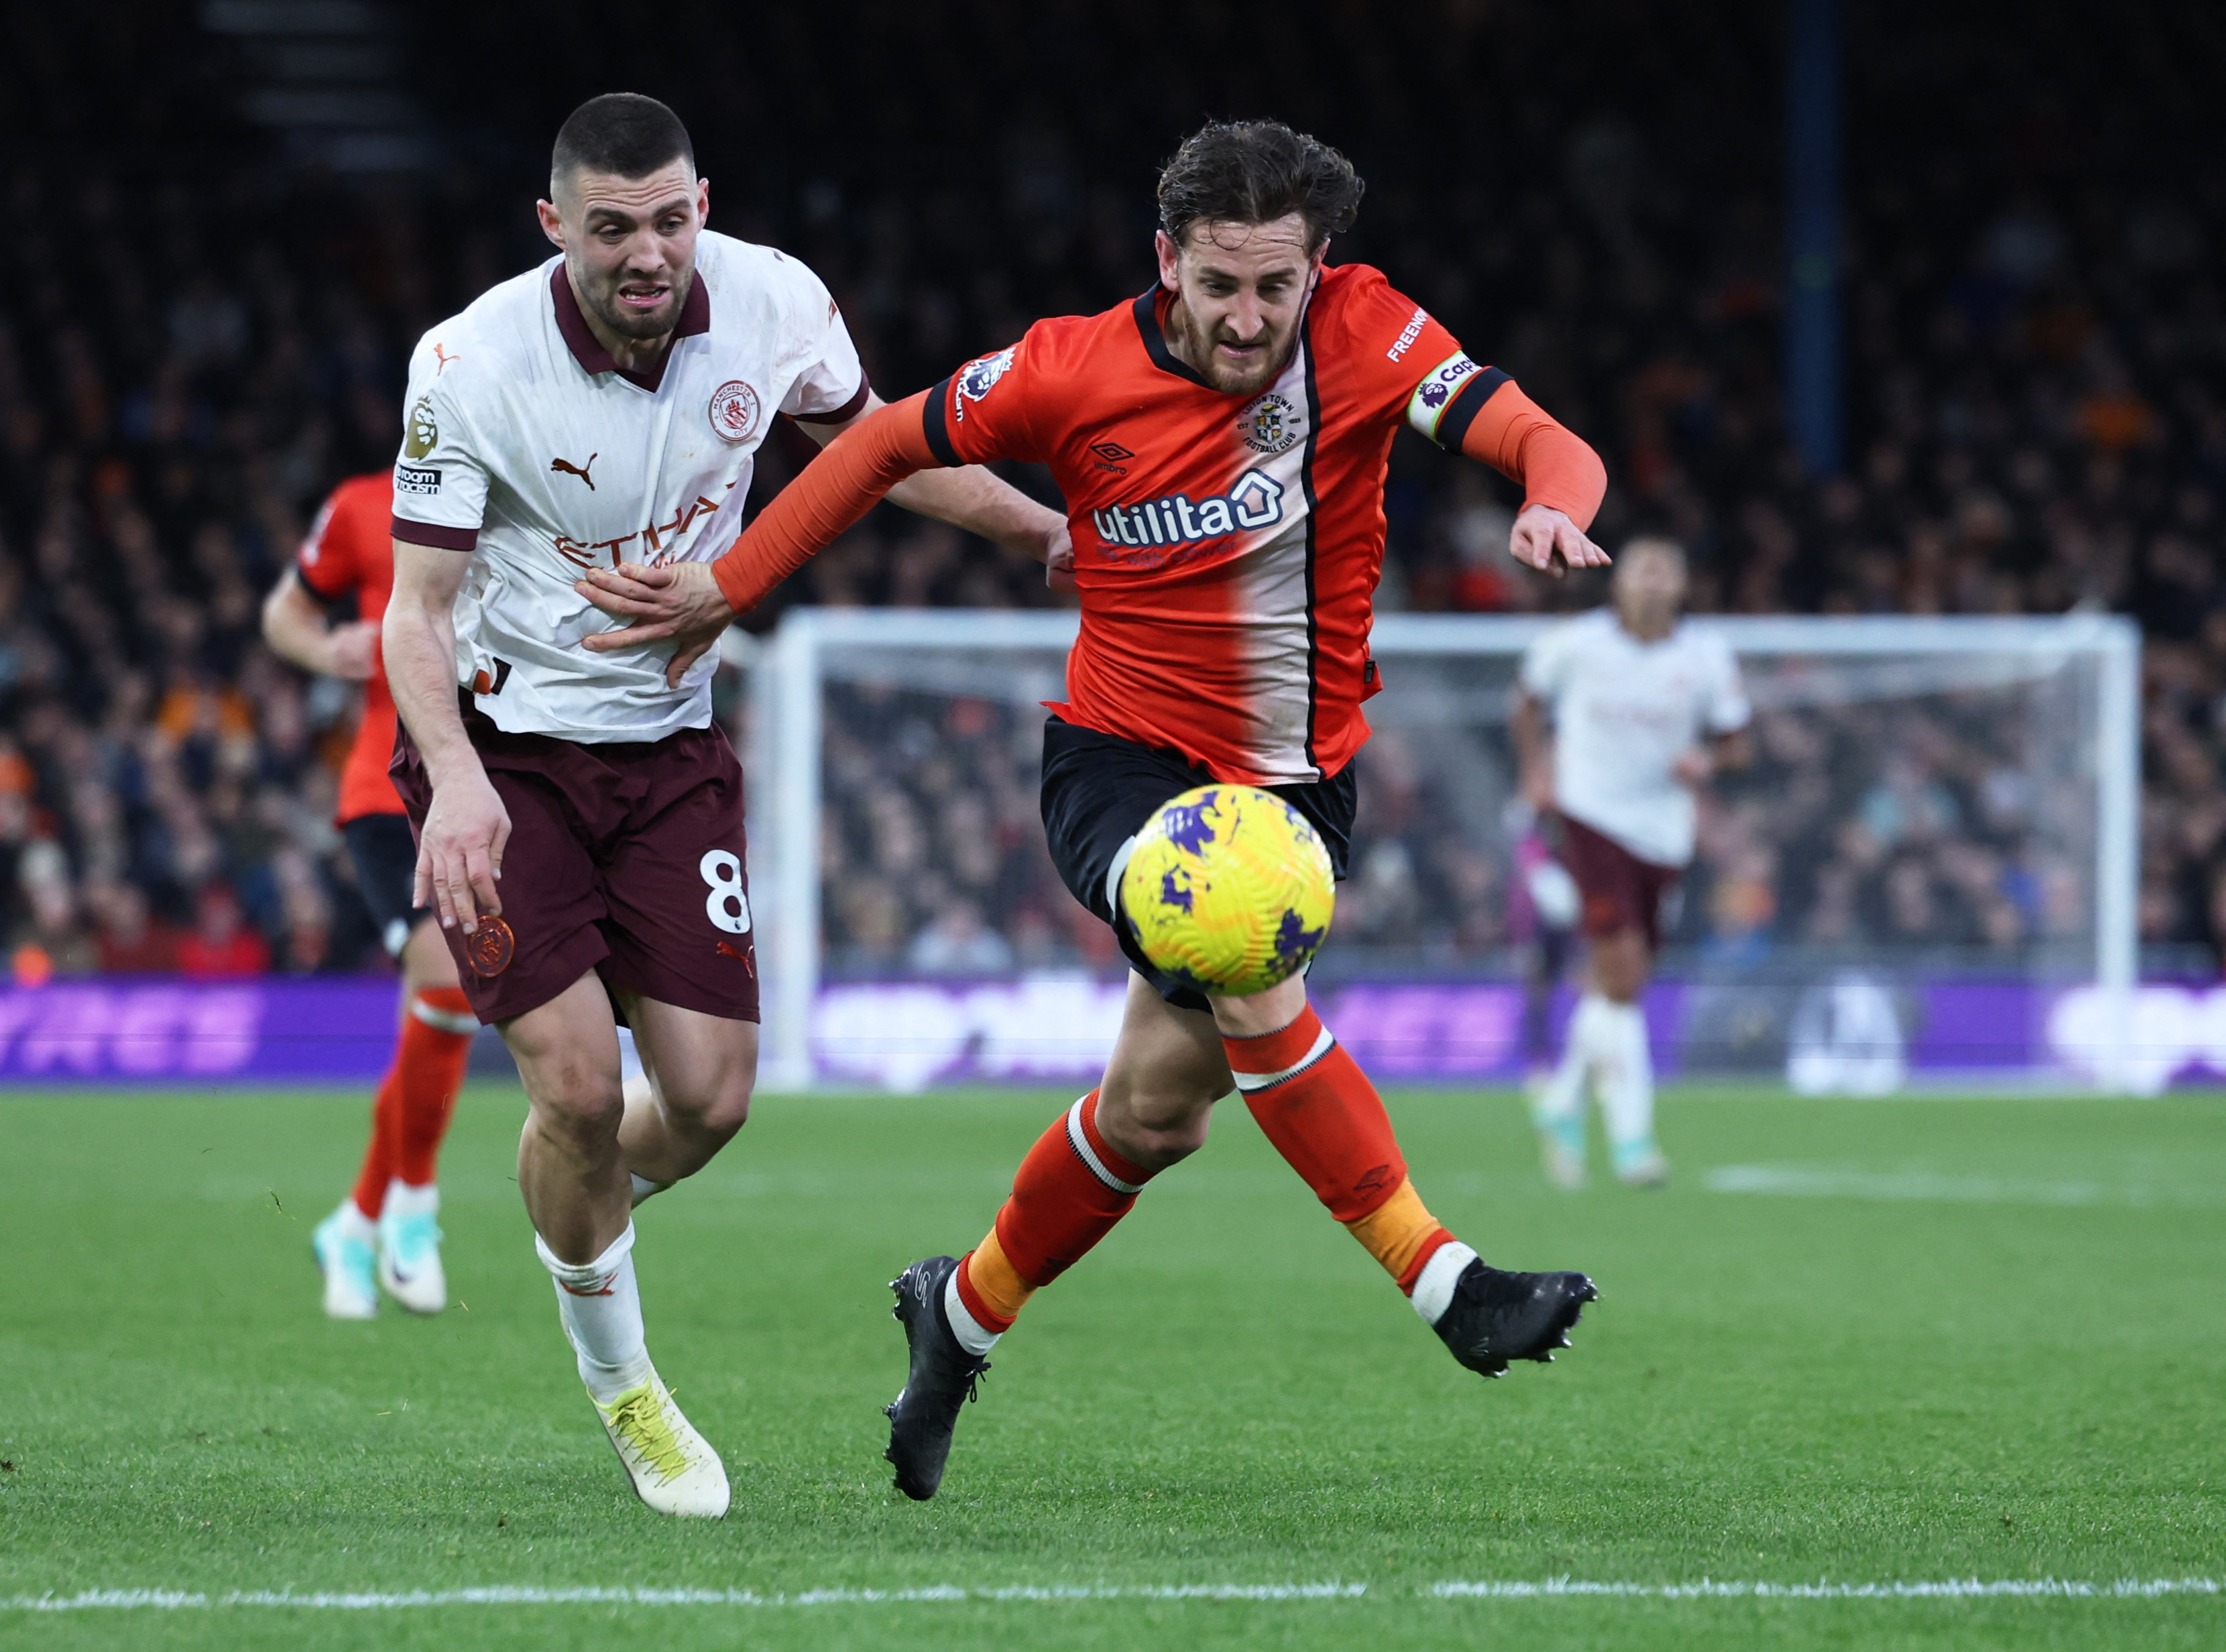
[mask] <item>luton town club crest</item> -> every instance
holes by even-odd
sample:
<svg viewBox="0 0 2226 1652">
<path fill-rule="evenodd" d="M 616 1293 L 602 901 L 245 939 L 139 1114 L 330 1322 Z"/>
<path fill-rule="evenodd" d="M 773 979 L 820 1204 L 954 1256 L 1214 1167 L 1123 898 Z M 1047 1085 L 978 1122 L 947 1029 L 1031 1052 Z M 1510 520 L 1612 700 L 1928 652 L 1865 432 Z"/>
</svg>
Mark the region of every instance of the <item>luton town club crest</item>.
<svg viewBox="0 0 2226 1652">
<path fill-rule="evenodd" d="M 747 441 L 757 431 L 761 409 L 757 393 L 746 381 L 734 380 L 722 384 L 711 397 L 709 406 L 709 419 L 715 431 L 728 442 L 739 442 Z"/>
<path fill-rule="evenodd" d="M 1282 394 L 1271 391 L 1256 398 L 1240 413 L 1237 424 L 1243 441 L 1254 451 L 1270 455 L 1283 453 L 1297 443 L 1303 435 L 1303 423 L 1293 403 Z"/>
</svg>

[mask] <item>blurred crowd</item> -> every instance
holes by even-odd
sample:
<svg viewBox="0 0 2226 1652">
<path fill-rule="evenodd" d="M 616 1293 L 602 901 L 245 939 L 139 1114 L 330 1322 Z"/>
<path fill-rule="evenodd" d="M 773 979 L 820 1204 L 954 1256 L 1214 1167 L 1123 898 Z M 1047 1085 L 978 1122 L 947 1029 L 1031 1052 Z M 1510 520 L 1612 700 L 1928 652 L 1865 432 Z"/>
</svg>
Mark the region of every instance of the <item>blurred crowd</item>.
<svg viewBox="0 0 2226 1652">
<path fill-rule="evenodd" d="M 1778 410 L 1778 6 L 1754 0 L 1689 14 L 1630 0 L 1299 6 L 1272 30 L 1225 4 L 1139 4 L 1116 21 L 1071 3 L 731 10 L 681 0 L 653 41 L 615 38 L 600 9 L 550 0 L 525 40 L 507 8 L 444 6 L 441 51 L 408 58 L 447 161 L 429 174 L 343 178 L 293 166 L 240 115 L 243 64 L 182 0 L 118 0 L 73 13 L 22 8 L 0 22 L 0 93 L 15 140 L 0 169 L 12 232 L 0 242 L 0 896 L 18 980 L 91 970 L 346 971 L 376 961 L 375 939 L 329 818 L 353 696 L 278 664 L 257 639 L 257 607 L 332 484 L 391 459 L 406 350 L 429 323 L 544 254 L 529 214 L 550 132 L 579 96 L 620 84 L 667 96 L 692 123 L 717 226 L 793 251 L 829 281 L 883 393 L 908 393 L 1048 313 L 1101 308 L 1149 283 L 1152 167 L 1204 114 L 1276 112 L 1348 148 L 1371 183 L 1359 227 L 1333 254 L 1372 262 L 1606 454 L 1614 481 L 1600 535 L 1668 530 L 1693 551 L 1696 607 L 1739 613 L 2131 613 L 2146 633 L 2142 937 L 2166 961 L 2226 942 L 2226 595 L 2217 569 L 2226 491 L 2226 311 L 2215 271 L 2226 221 L 2215 85 L 2226 48 L 2202 10 L 2134 0 L 2103 16 L 2070 5 L 1850 8 L 1845 465 L 1812 478 L 1790 457 Z M 1757 769 L 1710 816 L 1679 934 L 1703 947 L 1911 940 L 2017 956 L 2071 923 L 2077 871 L 2044 844 L 2000 729 L 1861 707 L 1765 715 Z M 1034 718 L 1008 706 L 893 695 L 830 723 L 829 942 L 859 969 L 988 971 L 1103 956 L 1044 863 L 1034 810 Z M 1526 914 L 1504 849 L 1523 823 L 1480 816 L 1416 747 L 1395 734 L 1371 747 L 1341 936 L 1398 937 L 1450 962 L 1484 960 L 1521 937 Z M 1511 489 L 1403 435 L 1393 452 L 1386 608 L 1530 611 L 1596 602 L 1598 586 L 1535 581 L 1503 556 Z M 1034 566 L 886 507 L 793 580 L 779 603 L 1049 604 Z M 805 452 L 786 437 L 767 447 L 760 486 L 777 488 Z M 396 0 L 399 38 L 436 26 L 428 6 Z"/>
</svg>

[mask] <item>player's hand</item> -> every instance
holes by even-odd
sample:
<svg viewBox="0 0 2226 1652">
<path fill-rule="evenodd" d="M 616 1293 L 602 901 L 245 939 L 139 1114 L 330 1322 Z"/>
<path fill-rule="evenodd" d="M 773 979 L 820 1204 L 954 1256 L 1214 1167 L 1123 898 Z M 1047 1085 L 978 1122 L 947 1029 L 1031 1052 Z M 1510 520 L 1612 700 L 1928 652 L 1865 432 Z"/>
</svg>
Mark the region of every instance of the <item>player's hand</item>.
<svg viewBox="0 0 2226 1652">
<path fill-rule="evenodd" d="M 1714 777 L 1717 766 L 1714 756 L 1702 747 L 1690 747 L 1680 753 L 1672 762 L 1671 777 L 1677 784 L 1690 788 L 1699 788 Z"/>
<path fill-rule="evenodd" d="M 412 905 L 435 909 L 443 928 L 460 928 L 466 936 L 474 932 L 480 916 L 499 916 L 502 909 L 499 889 L 503 855 L 512 828 L 506 809 L 482 770 L 437 783 L 422 829 Z"/>
<path fill-rule="evenodd" d="M 326 633 L 328 653 L 326 675 L 347 680 L 364 681 L 370 677 L 376 664 L 381 629 L 377 622 L 357 620 L 334 626 Z"/>
<path fill-rule="evenodd" d="M 1070 592 L 1077 589 L 1074 557 L 1071 537 L 1066 524 L 1063 520 L 1046 537 L 1044 555 L 1046 586 L 1053 591 Z"/>
<path fill-rule="evenodd" d="M 1609 566 L 1611 558 L 1561 511 L 1544 505 L 1528 505 L 1517 516 L 1510 536 L 1510 550 L 1516 561 L 1559 580 L 1571 569 Z"/>
<path fill-rule="evenodd" d="M 584 645 L 592 651 L 605 652 L 672 639 L 677 644 L 665 673 L 668 687 L 677 688 L 688 670 L 716 643 L 735 617 L 707 562 L 678 562 L 652 568 L 627 562 L 612 569 L 591 569 L 575 587 L 582 596 L 608 614 L 633 622 L 627 627 L 584 638 Z"/>
</svg>

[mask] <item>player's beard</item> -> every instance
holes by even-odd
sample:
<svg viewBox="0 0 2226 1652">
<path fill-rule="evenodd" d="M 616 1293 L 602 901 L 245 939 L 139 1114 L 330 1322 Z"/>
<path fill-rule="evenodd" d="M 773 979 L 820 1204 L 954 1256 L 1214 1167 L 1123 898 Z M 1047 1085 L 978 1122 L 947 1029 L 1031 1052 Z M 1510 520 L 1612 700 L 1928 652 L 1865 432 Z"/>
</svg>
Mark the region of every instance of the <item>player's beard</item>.
<svg viewBox="0 0 2226 1652">
<path fill-rule="evenodd" d="M 1200 340 L 1195 329 L 1191 329 L 1192 355 L 1198 359 L 1199 374 L 1212 389 L 1225 395 L 1251 397 L 1269 389 L 1287 363 L 1296 324 L 1282 336 L 1267 330 L 1255 365 L 1238 369 L 1222 360 L 1217 346 L 1222 341 L 1236 341 L 1235 335 L 1220 330 L 1209 339 Z"/>
<path fill-rule="evenodd" d="M 588 285 L 584 295 L 597 320 L 619 336 L 634 340 L 654 340 L 673 332 L 685 303 L 693 273 L 692 269 L 669 278 L 665 301 L 652 311 L 634 310 L 618 302 L 619 289 L 639 280 L 639 276 L 620 273 Z"/>
</svg>

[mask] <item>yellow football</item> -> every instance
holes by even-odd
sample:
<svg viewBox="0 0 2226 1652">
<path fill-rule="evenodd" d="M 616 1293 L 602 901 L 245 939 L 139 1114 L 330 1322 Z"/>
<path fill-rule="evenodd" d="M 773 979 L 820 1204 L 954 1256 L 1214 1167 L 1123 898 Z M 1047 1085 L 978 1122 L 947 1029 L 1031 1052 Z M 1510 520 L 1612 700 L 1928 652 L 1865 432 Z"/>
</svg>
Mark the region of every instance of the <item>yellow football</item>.
<svg viewBox="0 0 2226 1652">
<path fill-rule="evenodd" d="M 1140 833 L 1120 881 L 1121 901 L 1147 957 L 1165 974 L 1204 993 L 1243 996 L 1262 992 L 1302 969 L 1318 951 L 1330 927 L 1334 905 L 1334 879 L 1329 855 L 1313 827 L 1296 808 L 1269 792 L 1247 785 L 1212 785 L 1186 792 L 1160 807 Z"/>
</svg>

